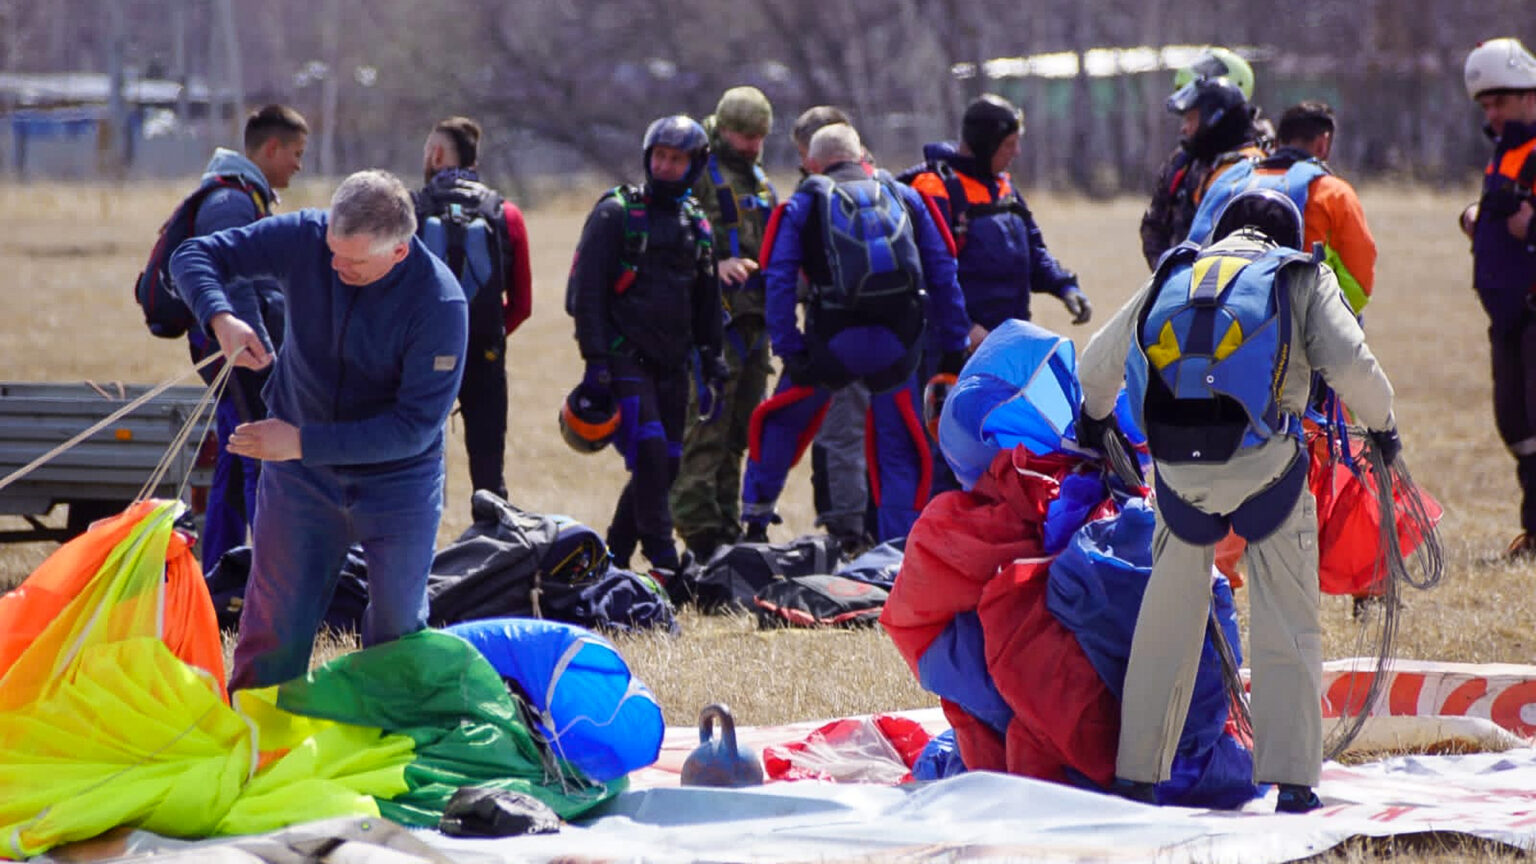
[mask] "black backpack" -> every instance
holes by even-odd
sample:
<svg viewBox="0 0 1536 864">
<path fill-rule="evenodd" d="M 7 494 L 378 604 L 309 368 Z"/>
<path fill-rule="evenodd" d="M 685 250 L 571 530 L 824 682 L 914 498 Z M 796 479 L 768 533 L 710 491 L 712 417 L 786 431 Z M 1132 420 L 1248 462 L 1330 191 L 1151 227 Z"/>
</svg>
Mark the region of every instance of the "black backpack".
<svg viewBox="0 0 1536 864">
<path fill-rule="evenodd" d="M 183 241 L 192 236 L 196 214 L 206 197 L 219 188 L 237 188 L 251 196 L 260 214 L 267 215 L 268 210 L 259 188 L 240 175 L 219 175 L 206 181 L 181 202 L 162 226 L 145 267 L 135 280 L 134 297 L 143 313 L 146 325 L 154 336 L 171 339 L 180 338 L 197 325 L 196 317 L 175 292 L 168 268 L 170 258 Z"/>
<path fill-rule="evenodd" d="M 434 557 L 428 582 L 429 622 L 436 627 L 463 621 L 511 616 L 544 618 L 593 627 L 627 630 L 676 627 L 673 612 L 663 590 L 632 572 L 612 568 L 605 543 L 594 530 L 574 520 L 524 511 L 483 489 L 472 496 L 473 523 L 455 542 L 440 549 Z"/>
</svg>

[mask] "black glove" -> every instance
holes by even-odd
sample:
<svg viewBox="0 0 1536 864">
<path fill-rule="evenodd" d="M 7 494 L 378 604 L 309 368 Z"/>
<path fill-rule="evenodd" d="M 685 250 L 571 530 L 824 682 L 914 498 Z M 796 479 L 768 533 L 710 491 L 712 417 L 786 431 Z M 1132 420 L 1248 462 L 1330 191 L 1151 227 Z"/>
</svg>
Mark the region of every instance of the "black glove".
<svg viewBox="0 0 1536 864">
<path fill-rule="evenodd" d="M 818 378 L 809 351 L 802 351 L 782 357 L 783 374 L 787 376 L 793 385 L 811 387 L 817 386 Z"/>
<path fill-rule="evenodd" d="M 1081 412 L 1078 419 L 1076 439 L 1078 444 L 1082 447 L 1102 450 L 1102 442 L 1111 424 L 1115 422 L 1113 413 L 1104 418 L 1093 418 L 1085 412 Z"/>
<path fill-rule="evenodd" d="M 1511 183 L 1505 183 L 1484 195 L 1480 203 L 1480 218 L 1508 219 L 1518 210 L 1522 202 L 1529 199 L 1529 195 Z"/>
<path fill-rule="evenodd" d="M 601 361 L 589 361 L 586 366 L 585 373 L 579 388 L 579 397 L 589 405 L 598 406 L 610 406 L 612 402 L 611 374 L 606 363 Z"/>
<path fill-rule="evenodd" d="M 700 351 L 700 362 L 701 378 L 706 384 L 717 387 L 721 385 L 730 378 L 730 370 L 723 356 L 717 352 Z"/>
<path fill-rule="evenodd" d="M 700 351 L 700 360 L 698 397 L 699 423 L 707 425 L 717 420 L 723 406 L 722 396 L 725 384 L 729 376 L 729 369 L 723 358 L 719 354 Z"/>
<path fill-rule="evenodd" d="M 1383 461 L 1384 465 L 1389 467 L 1393 465 L 1400 454 L 1402 445 L 1398 432 L 1395 427 L 1384 430 L 1369 430 L 1368 434 L 1372 442 Z"/>
<path fill-rule="evenodd" d="M 966 360 L 966 353 L 962 350 L 941 352 L 936 372 L 941 375 L 949 375 L 958 377 Z"/>
<path fill-rule="evenodd" d="M 1088 323 L 1092 315 L 1092 307 L 1086 295 L 1079 288 L 1073 287 L 1062 294 L 1060 298 L 1066 308 L 1073 316 L 1072 324 L 1077 325 Z"/>
<path fill-rule="evenodd" d="M 1132 444 L 1121 429 L 1116 415 L 1112 412 L 1104 418 L 1093 418 L 1085 413 L 1080 414 L 1077 426 L 1077 440 L 1079 445 L 1095 449 L 1103 453 L 1107 464 L 1122 481 L 1131 485 L 1144 485 L 1145 481 Z M 1117 449 L 1106 445 L 1111 438 L 1119 445 Z"/>
</svg>

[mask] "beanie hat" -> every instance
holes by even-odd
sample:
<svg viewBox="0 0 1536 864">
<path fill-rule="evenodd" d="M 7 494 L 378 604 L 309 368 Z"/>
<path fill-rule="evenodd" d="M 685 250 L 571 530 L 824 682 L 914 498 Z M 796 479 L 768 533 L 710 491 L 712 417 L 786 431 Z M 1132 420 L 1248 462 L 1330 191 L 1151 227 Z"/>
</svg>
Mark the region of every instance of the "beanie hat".
<svg viewBox="0 0 1536 864">
<path fill-rule="evenodd" d="M 722 96 L 714 110 L 718 128 L 731 130 L 742 134 L 766 136 L 772 127 L 772 107 L 766 96 L 754 86 L 739 86 L 728 89 Z"/>
</svg>

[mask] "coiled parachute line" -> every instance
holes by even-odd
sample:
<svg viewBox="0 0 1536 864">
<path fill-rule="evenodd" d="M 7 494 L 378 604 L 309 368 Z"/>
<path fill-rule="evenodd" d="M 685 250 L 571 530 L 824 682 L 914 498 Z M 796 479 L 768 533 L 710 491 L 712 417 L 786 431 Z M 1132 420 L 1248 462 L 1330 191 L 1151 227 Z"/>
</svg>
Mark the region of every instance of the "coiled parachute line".
<svg viewBox="0 0 1536 864">
<path fill-rule="evenodd" d="M 1339 425 L 1338 442 L 1330 441 L 1330 453 L 1350 466 L 1373 496 L 1380 516 L 1377 559 L 1371 584 L 1381 589 L 1370 614 L 1360 615 L 1353 656 L 1372 665 L 1370 669 L 1351 668 L 1341 704 L 1336 705 L 1340 717 L 1325 733 L 1324 758 L 1333 759 L 1342 754 L 1358 735 L 1381 695 L 1396 655 L 1398 629 L 1403 605 L 1400 595 L 1406 587 L 1425 591 L 1436 586 L 1444 575 L 1444 551 L 1434 516 L 1429 512 L 1402 454 L 1388 467 L 1364 427 Z M 1349 450 L 1350 442 L 1361 446 L 1352 460 Z M 1413 551 L 1404 555 L 1404 539 Z"/>
</svg>

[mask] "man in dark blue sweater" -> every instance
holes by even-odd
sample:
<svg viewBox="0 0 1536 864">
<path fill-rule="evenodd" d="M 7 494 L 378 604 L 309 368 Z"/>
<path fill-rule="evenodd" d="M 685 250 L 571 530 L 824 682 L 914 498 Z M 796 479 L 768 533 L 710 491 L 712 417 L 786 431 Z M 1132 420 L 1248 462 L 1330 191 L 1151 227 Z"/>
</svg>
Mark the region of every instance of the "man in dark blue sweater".
<svg viewBox="0 0 1536 864">
<path fill-rule="evenodd" d="M 176 289 L 237 366 L 273 369 L 264 391 L 270 417 L 238 427 L 228 441 L 232 453 L 262 460 L 251 567 L 229 688 L 265 687 L 306 673 L 313 641 L 349 545 L 361 543 L 369 568 L 370 600 L 361 631 L 364 646 L 397 638 L 426 626 L 425 586 L 441 514 L 444 467 L 443 426 L 459 389 L 467 336 L 467 303 L 454 275 L 415 238 L 414 206 L 404 184 L 387 172 L 363 171 L 346 178 L 332 198 L 330 210 L 286 214 L 184 242 L 171 260 Z M 288 310 L 284 344 L 276 360 L 251 324 L 259 314 L 250 280 L 271 278 L 281 286 Z"/>
</svg>

